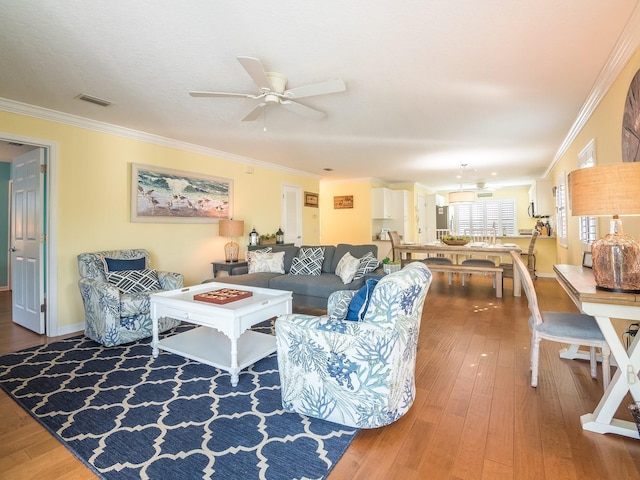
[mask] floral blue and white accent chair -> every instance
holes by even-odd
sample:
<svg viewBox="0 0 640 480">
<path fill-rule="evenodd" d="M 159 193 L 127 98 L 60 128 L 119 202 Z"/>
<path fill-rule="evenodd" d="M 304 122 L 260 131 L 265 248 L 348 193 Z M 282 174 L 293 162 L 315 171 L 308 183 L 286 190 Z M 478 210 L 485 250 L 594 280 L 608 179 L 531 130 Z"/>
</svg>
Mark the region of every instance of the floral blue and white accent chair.
<svg viewBox="0 0 640 480">
<path fill-rule="evenodd" d="M 107 347 L 132 342 L 152 335 L 152 326 L 149 294 L 160 291 L 182 288 L 184 283 L 183 274 L 167 272 L 160 272 L 150 268 L 149 252 L 144 249 L 129 249 L 78 254 L 78 269 L 81 278 L 78 283 L 85 311 L 85 336 Z M 165 331 L 179 324 L 179 320 L 162 317 L 159 321 L 159 332 Z"/>
<path fill-rule="evenodd" d="M 352 314 L 351 302 L 359 293 L 352 291 L 337 291 L 329 297 L 327 315 L 317 317 L 303 314 L 292 314 L 279 317 L 275 325 L 283 408 L 287 411 L 294 412 L 357 428 L 374 428 L 392 423 L 405 414 L 413 404 L 415 395 L 415 366 L 421 315 L 432 277 L 428 267 L 420 262 L 412 262 L 399 271 L 382 277 L 373 288 L 367 307 L 357 307 L 358 321 L 345 320 Z M 363 290 L 376 281 L 369 279 Z"/>
</svg>

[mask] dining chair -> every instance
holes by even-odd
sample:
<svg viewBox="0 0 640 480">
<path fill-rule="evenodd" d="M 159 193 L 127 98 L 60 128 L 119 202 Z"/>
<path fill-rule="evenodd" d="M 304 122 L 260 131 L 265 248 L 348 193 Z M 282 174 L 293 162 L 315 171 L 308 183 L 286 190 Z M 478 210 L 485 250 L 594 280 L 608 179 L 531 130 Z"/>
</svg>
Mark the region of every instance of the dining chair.
<svg viewBox="0 0 640 480">
<path fill-rule="evenodd" d="M 527 268 L 532 279 L 534 280 L 537 278 L 536 271 L 536 264 L 535 247 L 536 241 L 540 233 L 536 230 L 534 230 L 531 237 L 527 252 L 522 252 L 520 255 L 527 257 Z M 513 263 L 500 263 L 500 265 L 503 269 L 503 278 L 513 278 Z"/>
<path fill-rule="evenodd" d="M 578 344 L 590 347 L 590 365 L 592 378 L 597 378 L 596 348 L 600 349 L 602 358 L 603 380 L 604 391 L 606 390 L 610 381 L 610 349 L 594 317 L 583 313 L 577 313 L 540 311 L 532 278 L 527 267 L 522 261 L 519 253 L 511 252 L 514 270 L 518 272 L 527 299 L 530 312 L 529 325 L 532 332 L 530 365 L 531 371 L 531 385 L 536 388 L 538 379 L 540 343 L 542 339 L 568 344 Z"/>
<path fill-rule="evenodd" d="M 473 266 L 496 267 L 496 261 L 485 257 L 486 258 L 468 258 L 462 261 L 461 265 Z M 469 231 L 468 233 L 471 238 L 473 242 L 480 242 L 488 244 L 491 243 L 492 238 L 490 233 L 486 230 L 480 232 L 476 231 Z M 465 278 L 465 274 L 462 274 L 462 284 L 464 287 Z M 495 276 L 493 281 L 493 285 L 495 289 Z"/>
<path fill-rule="evenodd" d="M 424 259 L 402 259 L 400 254 L 396 252 L 396 248 L 400 246 L 401 242 L 399 235 L 397 231 L 389 231 L 389 237 L 391 241 L 394 261 L 400 260 L 403 267 L 411 262 L 419 261 L 427 265 L 432 264 L 449 265 L 453 263 L 450 258 L 440 256 L 423 258 Z M 453 284 L 453 273 L 449 273 L 448 276 L 449 285 Z"/>
</svg>

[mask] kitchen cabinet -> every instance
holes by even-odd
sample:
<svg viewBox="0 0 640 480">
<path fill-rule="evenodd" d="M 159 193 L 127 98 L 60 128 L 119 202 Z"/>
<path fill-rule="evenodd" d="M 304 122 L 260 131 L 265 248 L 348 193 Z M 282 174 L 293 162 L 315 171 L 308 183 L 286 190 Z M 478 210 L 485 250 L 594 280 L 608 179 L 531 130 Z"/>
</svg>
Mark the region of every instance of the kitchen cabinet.
<svg viewBox="0 0 640 480">
<path fill-rule="evenodd" d="M 393 190 L 385 188 L 374 188 L 372 191 L 372 219 L 389 219 L 393 217 L 394 211 L 394 203 Z"/>
<path fill-rule="evenodd" d="M 376 236 L 383 228 L 387 230 L 395 230 L 406 241 L 411 241 L 413 236 L 410 231 L 411 194 L 406 190 L 395 190 L 384 188 L 376 188 L 372 190 L 372 230 Z"/>
<path fill-rule="evenodd" d="M 554 215 L 555 209 L 552 186 L 551 180 L 538 180 L 533 182 L 529 190 L 529 199 L 530 203 L 529 208 L 529 215 L 537 217 L 548 217 Z"/>
</svg>

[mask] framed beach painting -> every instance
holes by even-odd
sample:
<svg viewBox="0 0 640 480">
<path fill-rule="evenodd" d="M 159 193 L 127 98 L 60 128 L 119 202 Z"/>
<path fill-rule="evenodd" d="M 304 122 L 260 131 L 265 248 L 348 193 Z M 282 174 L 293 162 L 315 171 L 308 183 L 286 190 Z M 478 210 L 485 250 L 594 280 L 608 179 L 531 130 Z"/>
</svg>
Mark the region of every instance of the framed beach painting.
<svg viewBox="0 0 640 480">
<path fill-rule="evenodd" d="M 132 163 L 131 168 L 131 222 L 180 223 L 216 223 L 220 219 L 232 218 L 233 183 L 231 179 Z"/>
</svg>

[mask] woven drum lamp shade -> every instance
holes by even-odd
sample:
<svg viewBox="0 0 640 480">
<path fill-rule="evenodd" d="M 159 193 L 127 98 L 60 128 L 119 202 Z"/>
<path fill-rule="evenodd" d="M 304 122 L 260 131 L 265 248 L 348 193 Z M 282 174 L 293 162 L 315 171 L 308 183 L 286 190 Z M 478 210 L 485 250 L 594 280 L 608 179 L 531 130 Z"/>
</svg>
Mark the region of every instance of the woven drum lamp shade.
<svg viewBox="0 0 640 480">
<path fill-rule="evenodd" d="M 475 201 L 475 193 L 472 191 L 465 191 L 459 190 L 461 191 L 451 192 L 448 195 L 448 199 L 449 203 L 470 203 Z"/>
<path fill-rule="evenodd" d="M 603 238 L 599 239 L 592 244 L 593 273 L 598 289 L 611 291 L 640 293 L 640 243 L 632 237 L 623 233 L 619 215 L 640 215 L 640 163 L 626 162 L 624 163 L 610 164 L 575 170 L 569 176 L 569 189 L 573 216 L 613 216 L 610 232 Z"/>
<path fill-rule="evenodd" d="M 219 236 L 224 237 L 229 237 L 234 238 L 243 236 L 244 230 L 244 222 L 240 220 L 222 219 L 219 222 Z M 231 241 L 224 245 L 225 253 L 225 260 L 228 262 L 234 262 L 238 261 L 239 245 L 235 242 Z"/>
</svg>

